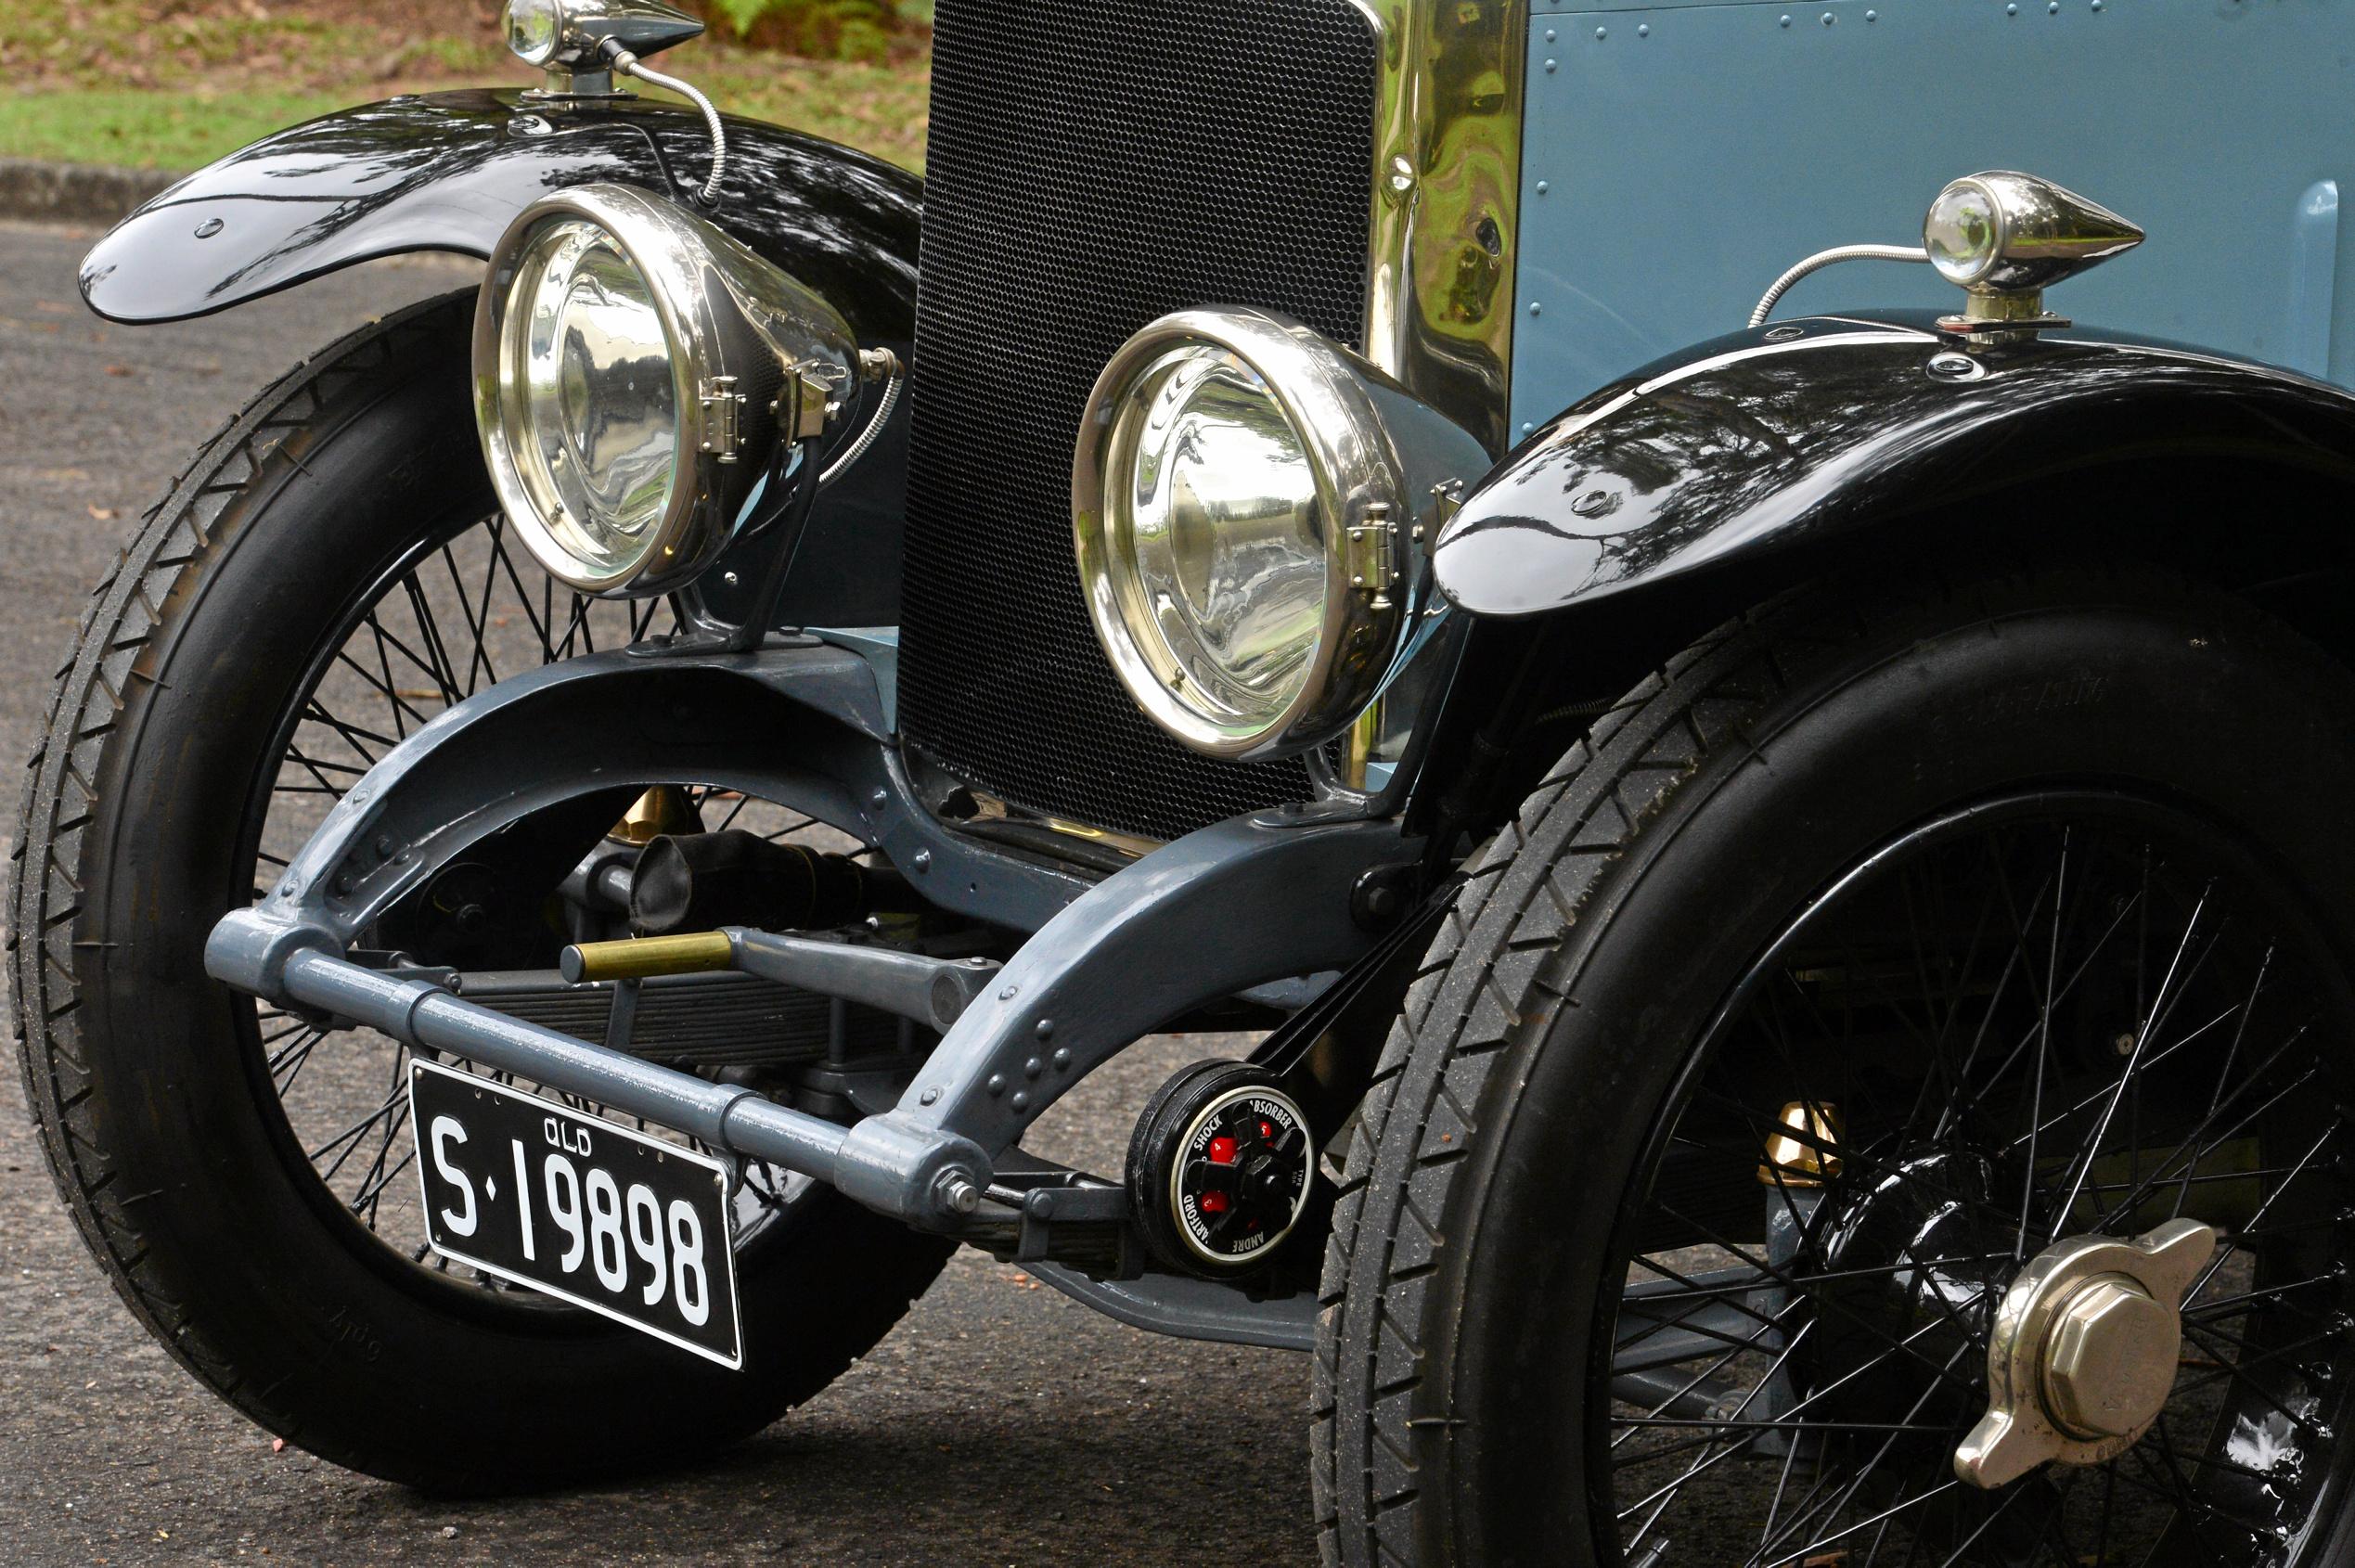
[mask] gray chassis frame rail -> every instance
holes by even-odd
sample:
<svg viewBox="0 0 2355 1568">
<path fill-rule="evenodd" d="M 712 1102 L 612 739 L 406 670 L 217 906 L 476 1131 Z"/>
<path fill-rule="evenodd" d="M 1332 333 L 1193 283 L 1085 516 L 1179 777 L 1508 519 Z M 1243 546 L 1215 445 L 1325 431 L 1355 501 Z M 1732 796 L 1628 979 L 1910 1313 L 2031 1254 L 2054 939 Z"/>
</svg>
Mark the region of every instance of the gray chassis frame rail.
<svg viewBox="0 0 2355 1568">
<path fill-rule="evenodd" d="M 738 1157 L 766 1162 L 829 1183 L 862 1204 L 922 1228 L 954 1230 L 1032 1121 L 1084 1074 L 1182 1011 L 1274 982 L 1347 968 L 1375 939 L 1351 917 L 1351 891 L 1365 871 L 1413 856 L 1397 823 L 1278 811 L 1229 819 L 1165 846 L 1100 883 L 954 831 L 920 803 L 887 729 L 874 670 L 856 653 L 816 643 L 737 655 L 643 648 L 586 656 L 506 681 L 453 708 L 390 752 L 344 796 L 262 904 L 225 915 L 208 939 L 205 967 L 218 980 L 277 1003 L 314 1009 L 668 1126 Z M 589 794 L 684 781 L 741 790 L 819 818 L 881 849 L 944 908 L 1035 932 L 948 1030 L 893 1109 L 848 1126 L 470 1003 L 432 972 L 374 969 L 346 956 L 372 923 L 471 846 L 542 810 Z M 1305 1349 L 1312 1333 L 1312 1297 L 1252 1301 L 1236 1287 L 1164 1275 L 1111 1283 L 1041 1264 L 1040 1279 L 1125 1322 L 1189 1336 Z"/>
</svg>

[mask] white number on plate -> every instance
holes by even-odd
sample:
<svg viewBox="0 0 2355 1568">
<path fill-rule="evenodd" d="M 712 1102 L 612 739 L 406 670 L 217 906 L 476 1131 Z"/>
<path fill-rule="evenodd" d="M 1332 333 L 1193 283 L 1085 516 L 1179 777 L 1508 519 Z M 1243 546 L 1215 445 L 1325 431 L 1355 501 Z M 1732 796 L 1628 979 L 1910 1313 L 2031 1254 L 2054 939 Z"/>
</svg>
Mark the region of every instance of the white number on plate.
<svg viewBox="0 0 2355 1568">
<path fill-rule="evenodd" d="M 626 1194 L 629 1238 L 633 1250 L 651 1266 L 651 1277 L 643 1288 L 643 1303 L 650 1307 L 661 1300 L 670 1282 L 663 1227 L 662 1205 L 651 1190 L 642 1184 L 632 1184 Z"/>
<path fill-rule="evenodd" d="M 571 1161 L 562 1154 L 551 1152 L 546 1156 L 544 1176 L 547 1202 L 553 1220 L 571 1238 L 571 1245 L 560 1260 L 560 1268 L 568 1275 L 578 1268 L 586 1250 L 586 1233 L 582 1220 L 579 1177 Z"/>
<path fill-rule="evenodd" d="M 650 1275 L 640 1291 L 645 1306 L 658 1305 L 667 1291 L 675 1294 L 679 1313 L 692 1326 L 707 1323 L 711 1306 L 701 1220 L 689 1202 L 675 1199 L 666 1209 L 650 1187 L 635 1182 L 623 1191 L 609 1172 L 592 1164 L 585 1179 L 566 1154 L 550 1150 L 545 1157 L 542 1183 L 547 1213 L 570 1243 L 557 1263 L 562 1273 L 575 1273 L 586 1260 L 606 1290 L 619 1294 L 629 1287 L 632 1251 L 649 1266 Z M 521 1140 L 510 1140 L 519 1191 L 521 1237 L 525 1260 L 536 1260 L 534 1220 L 526 1151 Z"/>
<path fill-rule="evenodd" d="M 526 1152 L 521 1140 L 511 1139 L 516 1185 L 521 1209 L 521 1240 L 525 1261 L 536 1261 L 531 1194 Z"/>
<path fill-rule="evenodd" d="M 627 1255 L 622 1227 L 622 1198 L 612 1176 L 604 1169 L 592 1166 L 586 1180 L 587 1202 L 590 1212 L 594 1266 L 598 1279 L 609 1292 L 621 1292 L 628 1283 Z"/>
<path fill-rule="evenodd" d="M 701 1326 L 709 1317 L 710 1302 L 703 1261 L 703 1238 L 699 1215 L 686 1201 L 674 1200 L 668 1211 L 674 1259 L 673 1276 L 679 1311 L 690 1325 Z M 691 1275 L 694 1284 L 691 1298 L 688 1282 Z"/>
</svg>

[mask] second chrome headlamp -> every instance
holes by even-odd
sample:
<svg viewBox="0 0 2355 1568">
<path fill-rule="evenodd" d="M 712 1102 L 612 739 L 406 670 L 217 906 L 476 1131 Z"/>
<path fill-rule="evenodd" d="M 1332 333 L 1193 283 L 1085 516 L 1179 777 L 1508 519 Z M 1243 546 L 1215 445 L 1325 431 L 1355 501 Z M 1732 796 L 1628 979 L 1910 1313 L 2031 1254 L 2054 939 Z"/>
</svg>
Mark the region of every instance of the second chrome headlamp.
<svg viewBox="0 0 2355 1568">
<path fill-rule="evenodd" d="M 708 565 L 732 535 L 746 498 L 779 443 L 817 436 L 856 373 L 859 351 L 848 327 L 822 298 L 714 226 L 645 190 L 594 184 L 546 198 L 520 214 L 495 250 L 477 311 L 473 349 L 477 420 L 492 482 L 516 533 L 550 574 L 586 592 L 644 596 L 676 589 Z"/>
<path fill-rule="evenodd" d="M 1381 689 L 1419 604 L 1423 538 L 1440 481 L 1477 477 L 1489 464 L 1477 442 L 1345 350 L 1290 320 L 1255 310 L 1190 310 L 1161 318 L 1129 339 L 1102 371 L 1085 409 L 1074 460 L 1073 519 L 1080 580 L 1099 637 L 1132 699 L 1176 739 L 1202 752 L 1243 760 L 1302 751 L 1340 733 Z"/>
</svg>

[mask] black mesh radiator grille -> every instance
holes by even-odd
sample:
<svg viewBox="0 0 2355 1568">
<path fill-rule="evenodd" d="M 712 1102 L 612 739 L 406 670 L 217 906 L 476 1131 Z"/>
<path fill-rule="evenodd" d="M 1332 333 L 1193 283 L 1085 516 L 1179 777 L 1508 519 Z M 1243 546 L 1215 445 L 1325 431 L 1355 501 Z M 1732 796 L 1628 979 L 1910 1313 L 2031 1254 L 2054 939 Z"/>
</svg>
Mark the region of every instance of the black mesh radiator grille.
<svg viewBox="0 0 2355 1568">
<path fill-rule="evenodd" d="M 1308 790 L 1300 763 L 1237 765 L 1187 752 L 1143 718 L 1120 686 L 1093 637 L 1069 546 L 1069 471 L 1081 406 L 1100 367 L 1131 332 L 1168 311 L 1205 304 L 1255 305 L 1286 313 L 1356 347 L 1364 306 L 1377 47 L 1371 24 L 1351 0 L 939 0 L 915 351 L 899 714 L 908 739 L 980 789 L 1023 805 L 1108 828 L 1165 838 Z"/>
</svg>

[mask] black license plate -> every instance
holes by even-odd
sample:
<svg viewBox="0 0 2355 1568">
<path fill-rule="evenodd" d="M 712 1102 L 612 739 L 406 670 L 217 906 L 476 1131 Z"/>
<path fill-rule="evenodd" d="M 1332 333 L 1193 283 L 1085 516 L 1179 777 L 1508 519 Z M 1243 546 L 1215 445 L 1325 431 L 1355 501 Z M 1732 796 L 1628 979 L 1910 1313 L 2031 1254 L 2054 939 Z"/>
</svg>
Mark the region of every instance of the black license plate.
<svg viewBox="0 0 2355 1568">
<path fill-rule="evenodd" d="M 460 1071 L 413 1059 L 409 1085 L 429 1240 L 445 1257 L 597 1312 L 730 1368 L 741 1368 L 742 1353 L 733 1263 L 727 1169 L 722 1162 Z"/>
</svg>

